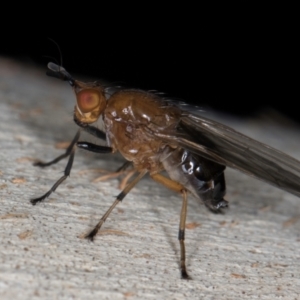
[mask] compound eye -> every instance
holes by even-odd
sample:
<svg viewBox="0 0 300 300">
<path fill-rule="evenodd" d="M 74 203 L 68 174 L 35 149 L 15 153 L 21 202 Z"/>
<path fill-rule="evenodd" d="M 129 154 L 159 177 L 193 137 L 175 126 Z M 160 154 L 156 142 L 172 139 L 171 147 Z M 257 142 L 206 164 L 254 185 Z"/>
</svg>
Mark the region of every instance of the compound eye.
<svg viewBox="0 0 300 300">
<path fill-rule="evenodd" d="M 98 91 L 90 89 L 86 89 L 77 93 L 77 104 L 81 112 L 86 113 L 91 112 L 99 106 L 100 102 L 100 95 Z"/>
</svg>

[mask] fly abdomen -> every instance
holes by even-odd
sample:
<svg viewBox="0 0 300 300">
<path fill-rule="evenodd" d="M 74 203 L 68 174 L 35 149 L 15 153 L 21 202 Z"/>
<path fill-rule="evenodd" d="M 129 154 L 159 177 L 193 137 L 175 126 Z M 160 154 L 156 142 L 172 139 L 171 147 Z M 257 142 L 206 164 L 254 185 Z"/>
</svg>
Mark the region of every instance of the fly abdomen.
<svg viewBox="0 0 300 300">
<path fill-rule="evenodd" d="M 223 199 L 226 192 L 226 187 L 224 174 L 225 166 L 216 163 L 208 160 L 200 156 L 181 148 L 173 149 L 167 147 L 161 157 L 161 162 L 172 180 L 179 182 L 181 184 L 196 197 L 202 200 L 205 205 L 210 209 L 214 211 L 227 206 L 227 201 Z"/>
</svg>

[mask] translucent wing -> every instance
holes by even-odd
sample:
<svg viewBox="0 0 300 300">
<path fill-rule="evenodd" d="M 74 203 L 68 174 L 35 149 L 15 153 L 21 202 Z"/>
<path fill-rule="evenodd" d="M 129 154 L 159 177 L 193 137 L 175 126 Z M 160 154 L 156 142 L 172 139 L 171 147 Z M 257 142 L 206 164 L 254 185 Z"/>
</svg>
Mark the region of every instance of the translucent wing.
<svg viewBox="0 0 300 300">
<path fill-rule="evenodd" d="M 269 146 L 254 140 L 222 124 L 192 113 L 184 112 L 183 113 L 176 132 L 166 133 L 161 132 L 154 134 L 166 142 L 180 146 L 206 158 L 241 171 L 249 175 L 257 178 L 300 197 L 300 161 L 293 158 Z"/>
</svg>

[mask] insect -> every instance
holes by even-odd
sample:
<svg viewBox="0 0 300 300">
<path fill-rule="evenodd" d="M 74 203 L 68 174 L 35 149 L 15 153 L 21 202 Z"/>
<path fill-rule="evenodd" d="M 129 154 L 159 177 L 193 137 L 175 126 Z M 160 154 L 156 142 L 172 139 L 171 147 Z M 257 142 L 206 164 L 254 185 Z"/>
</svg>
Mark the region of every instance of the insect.
<svg viewBox="0 0 300 300">
<path fill-rule="evenodd" d="M 39 161 L 35 165 L 43 167 L 53 164 L 64 158 L 69 157 L 63 176 L 57 181 L 47 193 L 40 197 L 30 200 L 33 205 L 47 198 L 69 176 L 72 166 L 76 147 L 99 153 L 113 153 L 119 151 L 126 160 L 131 163 L 135 176 L 133 180 L 128 183 L 86 238 L 93 240 L 99 230 L 110 214 L 117 205 L 144 176 L 148 173 L 152 179 L 181 194 L 183 199 L 180 217 L 178 237 L 180 246 L 180 262 L 181 276 L 184 280 L 189 278 L 186 268 L 185 259 L 185 227 L 187 211 L 187 198 L 188 192 L 199 199 L 212 211 L 218 211 L 228 206 L 228 202 L 224 198 L 226 190 L 224 171 L 227 166 L 241 171 L 300 197 L 300 162 L 293 158 L 268 146 L 239 133 L 226 126 L 201 116 L 196 113 L 186 109 L 184 105 L 171 100 L 165 99 L 158 95 L 153 93 L 135 89 L 124 89 L 118 88 L 113 92 L 109 94 L 108 89 L 98 82 L 83 82 L 76 80 L 63 68 L 53 63 L 48 63 L 48 75 L 69 82 L 76 95 L 76 103 L 74 113 L 74 121 L 80 128 L 66 152 L 52 161 L 45 163 Z M 81 129 L 96 137 L 106 141 L 107 145 L 102 146 L 87 142 L 79 141 Z M 105 132 L 92 125 L 102 116 L 104 122 Z M 168 176 L 162 175 L 163 170 Z"/>
</svg>

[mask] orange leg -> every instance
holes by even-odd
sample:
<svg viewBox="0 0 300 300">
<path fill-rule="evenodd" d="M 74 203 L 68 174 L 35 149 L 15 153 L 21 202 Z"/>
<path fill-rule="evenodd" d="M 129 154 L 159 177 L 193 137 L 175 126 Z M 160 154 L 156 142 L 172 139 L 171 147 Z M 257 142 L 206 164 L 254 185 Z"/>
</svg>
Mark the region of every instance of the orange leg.
<svg viewBox="0 0 300 300">
<path fill-rule="evenodd" d="M 93 180 L 93 182 L 105 181 L 110 179 L 118 177 L 124 174 L 126 174 L 126 176 L 122 179 L 120 184 L 119 187 L 122 191 L 124 189 L 128 182 L 128 181 L 132 176 L 135 172 L 135 170 L 128 170 L 128 166 L 129 168 L 132 164 L 132 163 L 127 161 L 117 170 L 114 172 L 109 173 L 105 175 L 99 177 Z"/>
<path fill-rule="evenodd" d="M 168 188 L 176 192 L 181 193 L 183 197 L 182 208 L 181 207 L 180 222 L 179 227 L 178 238 L 180 245 L 180 259 L 181 277 L 184 279 L 190 279 L 190 278 L 187 273 L 186 268 L 185 259 L 186 261 L 185 254 L 185 245 L 184 241 L 185 237 L 185 227 L 186 223 L 187 207 L 187 191 L 184 186 L 162 175 L 157 173 L 158 174 L 154 174 L 150 175 L 154 180 L 162 184 Z"/>
<path fill-rule="evenodd" d="M 129 173 L 121 180 L 121 182 L 119 186 L 119 187 L 122 191 L 126 186 L 130 178 L 133 176 L 136 171 L 134 170 L 130 171 L 126 171 Z"/>
<path fill-rule="evenodd" d="M 93 182 L 97 182 L 109 180 L 120 176 L 123 174 L 128 172 L 126 169 L 125 171 L 113 172 L 111 172 L 105 175 L 100 176 L 93 180 Z"/>
<path fill-rule="evenodd" d="M 87 235 L 85 237 L 91 240 L 93 240 L 95 236 L 112 211 L 116 206 L 118 203 L 122 201 L 129 192 L 141 179 L 147 172 L 147 170 L 144 170 L 132 181 L 129 183 L 127 185 L 117 197 L 113 204 L 110 207 L 102 217 L 98 223 L 91 232 Z"/>
</svg>

